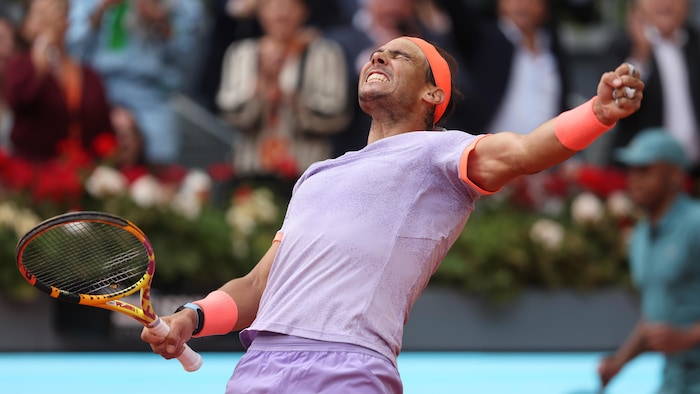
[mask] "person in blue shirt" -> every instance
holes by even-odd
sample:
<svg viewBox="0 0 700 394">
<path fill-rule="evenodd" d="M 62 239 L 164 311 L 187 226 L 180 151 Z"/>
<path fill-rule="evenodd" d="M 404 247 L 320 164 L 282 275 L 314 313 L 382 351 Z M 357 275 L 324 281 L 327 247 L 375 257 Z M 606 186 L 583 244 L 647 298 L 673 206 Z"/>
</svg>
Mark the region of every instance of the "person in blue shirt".
<svg viewBox="0 0 700 394">
<path fill-rule="evenodd" d="M 642 131 L 625 147 L 616 150 L 616 159 L 626 167 L 629 196 L 640 209 L 643 215 L 635 225 L 628 245 L 631 274 L 641 299 L 641 317 L 634 330 L 613 355 L 602 359 L 598 371 L 604 386 L 630 361 L 639 354 L 650 351 L 663 353 L 665 360 L 659 394 L 685 394 L 700 393 L 700 303 L 698 297 L 700 290 L 700 204 L 686 193 L 690 162 L 679 142 L 663 128 L 651 128 Z"/>
<path fill-rule="evenodd" d="M 173 164 L 178 161 L 181 147 L 181 126 L 176 113 L 168 99 L 175 93 L 189 90 L 190 76 L 197 66 L 199 40 L 201 36 L 204 19 L 204 9 L 201 1 L 181 0 L 162 1 L 158 0 L 82 0 L 71 2 L 70 26 L 66 34 L 67 47 L 73 55 L 92 66 L 103 78 L 111 104 L 126 107 L 132 110 L 144 134 L 146 159 L 153 166 Z"/>
</svg>

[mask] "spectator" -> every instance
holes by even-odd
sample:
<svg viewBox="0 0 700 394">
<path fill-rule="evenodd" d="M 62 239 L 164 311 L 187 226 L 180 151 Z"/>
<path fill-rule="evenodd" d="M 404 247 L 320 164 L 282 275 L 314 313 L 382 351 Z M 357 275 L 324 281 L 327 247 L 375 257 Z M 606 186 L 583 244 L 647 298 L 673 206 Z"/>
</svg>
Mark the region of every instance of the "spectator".
<svg viewBox="0 0 700 394">
<path fill-rule="evenodd" d="M 700 33 L 696 27 L 690 24 L 690 2 L 686 0 L 634 0 L 628 9 L 627 35 L 623 35 L 620 42 L 615 43 L 614 53 L 624 54 L 624 59 L 639 68 L 646 85 L 644 103 L 638 113 L 618 123 L 618 129 L 613 135 L 608 157 L 614 163 L 614 150 L 627 145 L 639 130 L 654 127 L 661 127 L 669 132 L 681 142 L 691 163 L 690 173 L 697 179 L 700 175 L 700 76 L 697 72 L 700 68 Z"/>
<path fill-rule="evenodd" d="M 220 84 L 221 70 L 224 55 L 230 44 L 236 41 L 248 38 L 256 38 L 263 35 L 262 29 L 255 15 L 255 11 L 258 0 L 214 0 L 209 3 L 209 9 L 211 24 L 207 38 L 203 64 L 196 93 L 198 101 L 208 110 L 217 113 L 216 96 Z M 338 0 L 308 0 L 310 13 L 307 19 L 307 25 L 316 27 L 322 30 L 347 22 L 344 12 Z"/>
<path fill-rule="evenodd" d="M 28 49 L 13 56 L 6 66 L 3 88 L 4 96 L 15 117 L 10 136 L 13 154 L 31 161 L 40 162 L 56 157 L 67 145 L 78 146 L 87 152 L 91 152 L 93 138 L 104 132 L 111 132 L 108 104 L 100 77 L 94 70 L 81 64 L 65 51 L 64 35 L 68 25 L 68 0 L 31 0 L 21 28 L 21 35 L 28 45 Z"/>
<path fill-rule="evenodd" d="M 110 115 L 111 122 L 115 133 L 117 145 L 117 155 L 116 162 L 117 166 L 127 178 L 130 183 L 149 172 L 149 169 L 145 157 L 145 145 L 143 139 L 142 133 L 135 118 L 131 109 L 124 107 L 118 106 L 112 108 Z"/>
<path fill-rule="evenodd" d="M 469 84 L 464 90 L 466 115 L 462 119 L 465 130 L 478 130 L 490 133 L 507 130 L 519 133 L 526 133 L 568 107 L 566 101 L 569 90 L 566 56 L 559 43 L 557 32 L 549 13 L 550 9 L 548 0 L 498 0 L 495 4 L 496 20 L 489 19 L 477 8 L 468 6 L 464 1 L 439 0 L 439 3 L 452 18 L 452 30 L 456 45 L 465 63 L 466 73 L 470 76 Z"/>
<path fill-rule="evenodd" d="M 17 49 L 17 34 L 14 21 L 3 15 L 0 15 L 0 92 L 6 72 L 6 66 L 9 60 L 15 53 Z M 2 145 L 8 145 L 7 137 L 12 123 L 12 115 L 10 110 L 0 94 L 0 139 Z"/>
<path fill-rule="evenodd" d="M 68 33 L 68 43 L 72 53 L 94 66 L 104 79 L 110 101 L 113 105 L 127 105 L 131 107 L 143 131 L 147 159 L 151 165 L 166 165 L 178 161 L 181 145 L 181 125 L 168 99 L 173 93 L 187 90 L 188 77 L 194 70 L 197 53 L 200 26 L 203 22 L 203 7 L 201 1 L 183 0 L 158 1 L 154 0 L 82 0 L 72 2 L 71 13 L 71 27 Z"/>
<path fill-rule="evenodd" d="M 696 262 L 700 252 L 700 205 L 683 191 L 689 162 L 682 147 L 667 130 L 656 128 L 645 130 L 637 134 L 628 146 L 616 150 L 616 158 L 628 167 L 627 181 L 630 197 L 645 215 L 634 227 L 629 243 L 630 268 L 634 282 L 641 296 L 641 317 L 636 327 L 622 346 L 611 356 L 601 360 L 599 371 L 603 384 L 607 384 L 632 359 L 643 352 L 650 351 L 663 353 L 665 360 L 659 393 L 670 394 L 685 394 L 700 393 L 700 305 L 697 301 L 697 295 L 700 290 L 700 268 Z"/>
<path fill-rule="evenodd" d="M 223 117 L 243 134 L 234 147 L 234 167 L 237 174 L 243 177 L 285 177 L 293 180 L 312 163 L 331 157 L 329 136 L 341 130 L 347 123 L 350 105 L 348 99 L 344 58 L 340 48 L 335 42 L 322 38 L 317 30 L 303 26 L 309 11 L 306 0 L 261 0 L 256 14 L 265 33 L 261 38 L 242 40 L 231 45 L 225 56 L 221 86 L 217 98 Z"/>
<path fill-rule="evenodd" d="M 257 0 L 213 0 L 210 5 L 209 12 L 211 16 L 211 27 L 208 36 L 204 62 L 199 79 L 198 93 L 200 102 L 209 112 L 217 112 L 216 97 L 219 88 L 224 55 L 230 44 L 236 41 L 248 38 L 258 37 L 262 35 L 261 29 L 255 17 L 255 9 Z"/>
</svg>

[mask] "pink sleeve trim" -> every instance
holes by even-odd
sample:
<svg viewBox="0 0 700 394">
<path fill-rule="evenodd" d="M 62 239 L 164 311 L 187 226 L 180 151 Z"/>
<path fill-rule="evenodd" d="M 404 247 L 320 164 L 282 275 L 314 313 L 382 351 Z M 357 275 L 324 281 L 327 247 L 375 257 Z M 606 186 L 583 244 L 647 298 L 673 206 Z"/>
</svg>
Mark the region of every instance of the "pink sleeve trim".
<svg viewBox="0 0 700 394">
<path fill-rule="evenodd" d="M 484 138 L 490 136 L 490 134 L 485 134 L 479 136 L 472 141 L 463 152 L 460 159 L 459 168 L 459 176 L 462 181 L 478 191 L 482 195 L 486 195 L 493 194 L 499 191 L 500 189 L 494 191 L 490 191 L 483 189 L 475 184 L 473 181 L 468 178 L 468 173 L 467 169 L 469 156 L 476 146 L 476 144 Z"/>
</svg>

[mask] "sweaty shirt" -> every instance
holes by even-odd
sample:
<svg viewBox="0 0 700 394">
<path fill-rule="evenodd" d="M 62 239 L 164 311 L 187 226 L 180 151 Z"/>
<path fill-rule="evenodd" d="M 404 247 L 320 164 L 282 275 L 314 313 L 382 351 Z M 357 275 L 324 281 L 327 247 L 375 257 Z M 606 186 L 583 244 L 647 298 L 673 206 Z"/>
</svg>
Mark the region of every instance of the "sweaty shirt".
<svg viewBox="0 0 700 394">
<path fill-rule="evenodd" d="M 259 331 L 268 331 L 325 341 L 349 343 L 372 349 L 395 363 L 401 347 L 403 330 L 411 308 L 444 257 L 461 232 L 478 197 L 485 193 L 466 179 L 466 158 L 480 138 L 460 131 L 408 132 L 385 138 L 337 158 L 315 163 L 302 175 L 295 186 L 281 230 L 282 240 L 273 264 L 256 319 L 250 328 L 241 333 L 242 342 L 248 345 Z"/>
</svg>

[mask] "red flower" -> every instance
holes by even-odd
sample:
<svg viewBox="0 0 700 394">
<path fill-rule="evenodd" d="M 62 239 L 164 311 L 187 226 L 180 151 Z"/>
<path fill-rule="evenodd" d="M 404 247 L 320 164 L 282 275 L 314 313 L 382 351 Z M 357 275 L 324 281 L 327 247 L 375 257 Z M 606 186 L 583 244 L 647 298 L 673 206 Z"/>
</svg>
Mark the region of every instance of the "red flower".
<svg viewBox="0 0 700 394">
<path fill-rule="evenodd" d="M 92 158 L 83 148 L 81 144 L 73 140 L 67 139 L 59 142 L 57 149 L 60 157 L 64 159 L 69 166 L 76 169 L 82 168 L 86 168 L 92 165 Z"/>
<path fill-rule="evenodd" d="M 157 173 L 156 175 L 158 179 L 165 183 L 179 184 L 184 178 L 187 174 L 188 169 L 181 165 L 170 165 Z"/>
<path fill-rule="evenodd" d="M 6 150 L 0 147 L 0 168 L 4 167 L 6 163 L 7 163 L 11 156 L 10 155 Z"/>
<path fill-rule="evenodd" d="M 608 168 L 591 165 L 582 165 L 578 171 L 577 182 L 584 188 L 604 198 L 608 196 L 613 192 L 626 189 L 626 180 L 624 171 L 614 168 Z"/>
<path fill-rule="evenodd" d="M 9 157 L 2 167 L 1 173 L 2 179 L 6 186 L 11 190 L 16 191 L 29 189 L 34 181 L 34 170 L 32 164 L 27 161 L 17 157 Z"/>
<path fill-rule="evenodd" d="M 212 164 L 208 167 L 208 172 L 211 177 L 214 181 L 226 181 L 234 177 L 234 172 L 232 168 L 229 164 L 223 163 L 216 163 Z"/>
<path fill-rule="evenodd" d="M 290 179 L 294 179 L 299 176 L 299 171 L 295 160 L 292 157 L 288 156 L 279 160 L 276 164 L 276 170 L 283 178 Z"/>
<path fill-rule="evenodd" d="M 136 165 L 132 166 L 123 166 L 120 170 L 127 180 L 128 184 L 131 185 L 135 181 L 141 177 L 149 173 L 148 168 L 144 166 L 140 165 Z"/>
<path fill-rule="evenodd" d="M 108 132 L 104 132 L 95 137 L 92 142 L 91 145 L 92 150 L 94 151 L 98 158 L 103 159 L 110 158 L 115 156 L 117 151 L 117 142 L 116 138 L 114 134 Z"/>
<path fill-rule="evenodd" d="M 562 197 L 566 196 L 569 188 L 569 186 L 565 178 L 560 174 L 554 172 L 550 172 L 544 183 L 545 190 L 549 196 L 558 196 Z"/>
<path fill-rule="evenodd" d="M 252 195 L 253 189 L 247 186 L 242 186 L 244 187 L 240 187 L 234 191 L 233 198 L 233 203 L 236 205 L 243 204 L 248 201 L 251 197 Z"/>
<path fill-rule="evenodd" d="M 80 177 L 73 167 L 63 162 L 54 161 L 56 162 L 50 162 L 43 166 L 37 175 L 37 181 L 33 189 L 33 198 L 37 201 L 47 200 L 58 203 L 67 202 L 74 203 L 80 199 L 83 190 L 83 186 Z"/>
</svg>

